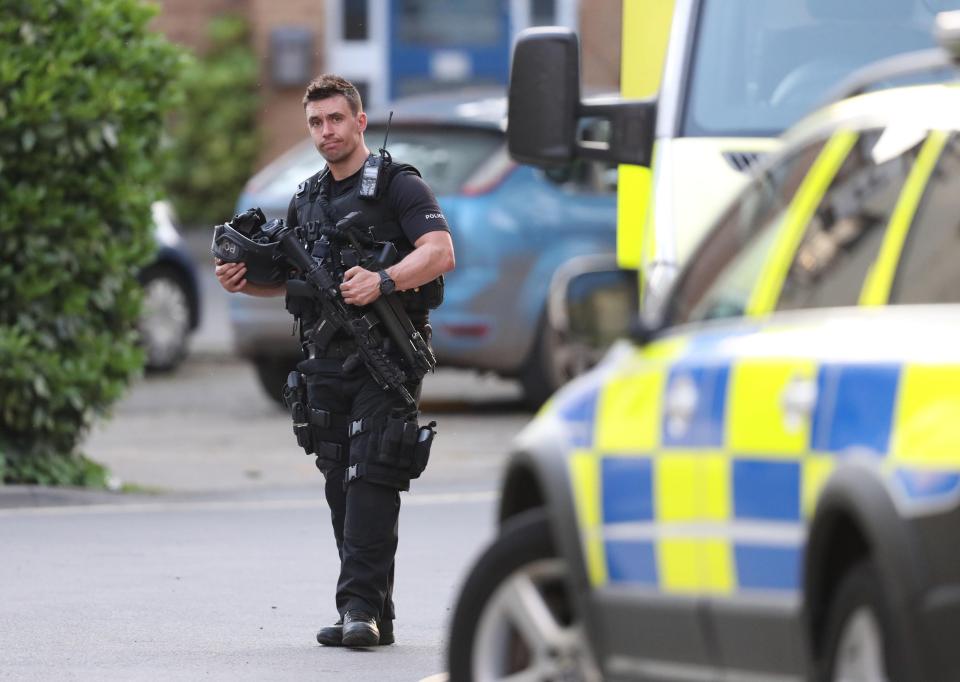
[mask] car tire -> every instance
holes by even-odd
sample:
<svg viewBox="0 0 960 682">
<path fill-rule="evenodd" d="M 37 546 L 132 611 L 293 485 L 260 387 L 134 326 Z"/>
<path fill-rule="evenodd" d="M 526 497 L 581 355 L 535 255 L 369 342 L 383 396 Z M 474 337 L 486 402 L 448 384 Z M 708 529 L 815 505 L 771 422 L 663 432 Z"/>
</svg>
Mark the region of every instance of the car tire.
<svg viewBox="0 0 960 682">
<path fill-rule="evenodd" d="M 140 342 L 145 354 L 145 367 L 152 371 L 170 371 L 176 368 L 186 356 L 191 325 L 191 306 L 187 288 L 176 269 L 165 265 L 155 265 L 144 270 L 140 277 L 143 294 L 143 302 L 138 324 Z"/>
<path fill-rule="evenodd" d="M 891 616 L 877 570 L 871 561 L 865 560 L 854 565 L 844 576 L 831 602 L 827 616 L 822 661 L 819 678 L 823 682 L 872 682 L 876 680 L 889 680 L 893 682 L 918 678 L 906 674 L 904 656 L 900 644 L 892 634 L 894 630 Z"/>
<path fill-rule="evenodd" d="M 566 342 L 562 333 L 551 325 L 545 313 L 541 318 L 534 345 L 519 375 L 524 403 L 531 409 L 537 409 L 559 388 L 587 368 L 578 366 L 572 346 Z"/>
<path fill-rule="evenodd" d="M 269 397 L 280 406 L 284 406 L 282 393 L 289 374 L 295 367 L 297 360 L 280 358 L 257 358 L 253 361 L 256 371 L 258 380 L 262 388 Z"/>
<path fill-rule="evenodd" d="M 505 523 L 498 537 L 478 559 L 462 587 L 453 616 L 448 654 L 450 680 L 482 682 L 501 679 L 523 671 L 523 679 L 600 679 L 580 624 L 573 611 L 569 591 L 566 564 L 557 554 L 546 513 L 542 508 L 523 513 Z"/>
</svg>

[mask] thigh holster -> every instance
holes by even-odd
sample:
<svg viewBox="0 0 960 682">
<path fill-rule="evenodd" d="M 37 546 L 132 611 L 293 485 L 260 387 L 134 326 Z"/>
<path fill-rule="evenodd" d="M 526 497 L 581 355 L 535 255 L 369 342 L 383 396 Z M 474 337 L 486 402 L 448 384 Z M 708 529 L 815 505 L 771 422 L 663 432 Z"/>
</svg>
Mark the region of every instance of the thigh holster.
<svg viewBox="0 0 960 682">
<path fill-rule="evenodd" d="M 350 422 L 349 416 L 311 407 L 309 403 L 305 378 L 299 371 L 293 371 L 288 376 L 288 380 L 283 393 L 284 402 L 290 411 L 293 422 L 293 430 L 299 444 L 307 454 L 317 455 L 317 467 L 323 472 L 334 466 L 346 466 L 349 442 L 347 436 L 347 428 Z"/>
<path fill-rule="evenodd" d="M 399 416 L 387 416 L 374 419 L 369 418 L 351 422 L 349 430 L 353 463 L 348 472 L 345 483 L 362 476 L 373 482 L 405 490 L 409 489 L 409 481 L 420 476 L 427 465 L 435 431 L 436 421 L 420 427 L 415 418 Z"/>
</svg>

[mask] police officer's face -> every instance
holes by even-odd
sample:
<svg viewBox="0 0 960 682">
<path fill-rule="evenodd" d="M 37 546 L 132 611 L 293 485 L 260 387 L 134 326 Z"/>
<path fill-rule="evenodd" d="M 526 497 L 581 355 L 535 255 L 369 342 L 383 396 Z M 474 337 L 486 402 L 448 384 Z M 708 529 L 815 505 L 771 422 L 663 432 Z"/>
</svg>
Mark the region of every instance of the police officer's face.
<svg viewBox="0 0 960 682">
<path fill-rule="evenodd" d="M 305 110 L 309 130 L 314 143 L 319 152 L 329 164 L 335 164 L 350 157 L 362 143 L 362 135 L 367 123 L 366 114 L 362 112 L 354 115 L 346 98 L 341 95 L 336 95 L 322 100 L 307 102 Z"/>
</svg>

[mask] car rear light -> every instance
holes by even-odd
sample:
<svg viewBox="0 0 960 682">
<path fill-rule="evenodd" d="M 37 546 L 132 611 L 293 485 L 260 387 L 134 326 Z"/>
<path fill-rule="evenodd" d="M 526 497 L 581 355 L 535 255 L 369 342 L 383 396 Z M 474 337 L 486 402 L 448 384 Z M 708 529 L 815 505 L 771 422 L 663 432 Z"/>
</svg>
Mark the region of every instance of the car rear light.
<svg viewBox="0 0 960 682">
<path fill-rule="evenodd" d="M 509 175 L 518 166 L 509 156 L 504 145 L 480 165 L 464 184 L 461 189 L 461 193 L 466 196 L 479 196 L 495 190 Z"/>
<path fill-rule="evenodd" d="M 479 323 L 466 323 L 464 324 L 446 324 L 442 327 L 445 332 L 454 337 L 471 338 L 482 338 L 488 335 L 490 329 L 487 324 Z"/>
</svg>

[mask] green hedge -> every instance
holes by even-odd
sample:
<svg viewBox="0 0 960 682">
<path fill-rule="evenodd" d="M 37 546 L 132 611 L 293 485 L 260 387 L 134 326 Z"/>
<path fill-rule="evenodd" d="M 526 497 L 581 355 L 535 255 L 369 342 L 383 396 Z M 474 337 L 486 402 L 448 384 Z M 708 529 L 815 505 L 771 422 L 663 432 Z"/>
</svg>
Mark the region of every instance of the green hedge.
<svg viewBox="0 0 960 682">
<path fill-rule="evenodd" d="M 103 478 L 103 470 L 77 453 L 78 443 L 95 416 L 105 414 L 143 364 L 134 329 L 141 301 L 135 274 L 152 253 L 150 202 L 158 197 L 159 170 L 155 161 L 165 114 L 175 94 L 172 85 L 182 63 L 182 53 L 146 27 L 156 9 L 138 0 L 0 0 L 0 225 L 0 475 L 5 483 L 95 484 Z"/>
<path fill-rule="evenodd" d="M 251 43 L 250 25 L 244 17 L 227 15 L 213 19 L 207 28 L 210 47 L 185 70 L 183 80 L 185 100 L 171 127 L 172 146 L 167 189 L 180 218 L 185 224 L 209 226 L 230 218 L 240 192 L 254 170 L 260 143 L 257 118 L 260 102 L 258 91 L 259 64 Z"/>
</svg>

